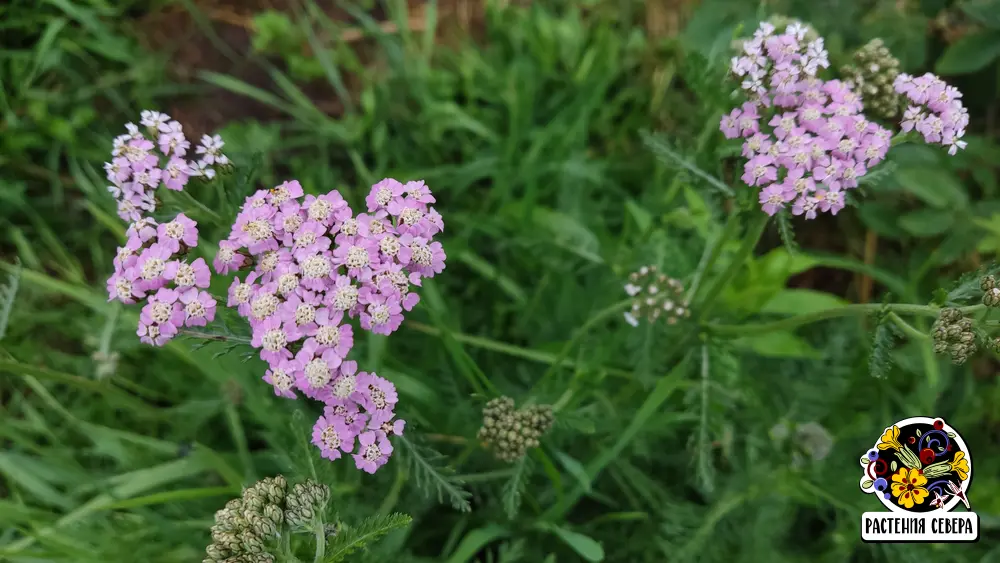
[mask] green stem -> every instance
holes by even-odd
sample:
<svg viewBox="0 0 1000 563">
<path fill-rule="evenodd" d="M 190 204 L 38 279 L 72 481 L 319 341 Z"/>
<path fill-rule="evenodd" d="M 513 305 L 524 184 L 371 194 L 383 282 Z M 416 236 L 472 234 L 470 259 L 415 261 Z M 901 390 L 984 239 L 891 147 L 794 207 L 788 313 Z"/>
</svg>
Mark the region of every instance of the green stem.
<svg viewBox="0 0 1000 563">
<path fill-rule="evenodd" d="M 732 258 L 727 268 L 709 287 L 704 297 L 697 306 L 698 315 L 697 319 L 699 324 L 709 315 L 716 299 L 728 283 L 744 265 L 762 236 L 770 217 L 770 216 L 762 212 L 758 212 L 750 223 L 746 236 L 737 252 Z"/>
<path fill-rule="evenodd" d="M 589 319 L 581 326 L 577 330 L 570 340 L 563 348 L 559 354 L 539 380 L 534 385 L 532 391 L 539 388 L 541 384 L 557 372 L 561 366 L 563 366 L 572 350 L 589 331 L 599 323 L 611 317 L 622 314 L 632 303 L 632 299 L 627 299 L 616 303 L 598 312 Z"/>
<path fill-rule="evenodd" d="M 938 358 L 935 353 L 933 343 L 929 338 L 920 343 L 922 361 L 924 365 L 927 382 L 923 398 L 925 412 L 934 412 L 934 407 L 936 402 L 941 374 L 938 362 Z M 916 322 L 918 330 L 930 331 L 923 319 L 917 319 Z M 979 305 L 980 308 L 986 308 L 982 305 Z"/>
<path fill-rule="evenodd" d="M 689 303 L 697 293 L 706 272 L 710 272 L 721 253 L 726 243 L 732 238 L 739 226 L 738 216 L 739 212 L 733 212 L 729 216 L 723 230 L 716 239 L 712 242 L 711 246 L 702 263 L 700 263 L 695 273 L 687 292 L 685 299 Z"/>
<path fill-rule="evenodd" d="M 791 317 L 777 321 L 764 323 L 737 325 L 718 325 L 706 324 L 705 328 L 711 333 L 722 336 L 740 336 L 787 330 L 829 319 L 874 313 L 886 308 L 892 313 L 928 317 L 936 317 L 940 312 L 940 308 L 934 306 L 903 304 L 854 304 Z M 982 305 L 976 305 L 959 308 L 964 314 L 972 314 L 986 307 Z"/>
<path fill-rule="evenodd" d="M 302 563 L 293 553 L 291 547 L 291 539 L 292 531 L 286 529 L 280 538 L 279 548 L 281 555 L 280 561 L 287 563 Z"/>
<path fill-rule="evenodd" d="M 326 538 L 325 524 L 321 516 L 317 515 L 314 521 L 315 529 L 314 529 L 316 545 L 315 550 L 314 563 L 322 563 L 325 556 Z"/>
<path fill-rule="evenodd" d="M 557 413 L 564 407 L 568 404 L 571 399 L 573 395 L 573 389 L 571 388 L 566 390 L 560 398 L 553 404 L 552 408 L 554 413 Z"/>
<path fill-rule="evenodd" d="M 904 334 L 913 339 L 922 341 L 930 338 L 928 334 L 919 330 L 905 321 L 895 312 L 890 312 L 887 317 L 894 322 L 903 332 Z"/>
</svg>

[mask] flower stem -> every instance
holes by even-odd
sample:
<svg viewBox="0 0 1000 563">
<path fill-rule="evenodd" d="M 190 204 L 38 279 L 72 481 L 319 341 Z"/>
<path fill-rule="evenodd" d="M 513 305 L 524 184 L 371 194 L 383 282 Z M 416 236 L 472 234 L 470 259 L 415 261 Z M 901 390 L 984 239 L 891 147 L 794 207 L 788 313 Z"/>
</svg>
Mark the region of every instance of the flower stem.
<svg viewBox="0 0 1000 563">
<path fill-rule="evenodd" d="M 187 329 L 178 330 L 178 334 L 196 338 L 200 338 L 206 340 L 222 342 L 232 342 L 249 344 L 251 343 L 250 339 L 238 336 L 215 333 L 211 333 Z"/>
<path fill-rule="evenodd" d="M 321 516 L 317 515 L 314 521 L 315 530 L 314 528 L 316 545 L 315 550 L 314 563 L 322 563 L 325 556 L 326 538 L 325 524 Z"/>
<path fill-rule="evenodd" d="M 929 335 L 911 325 L 904 320 L 895 312 L 890 312 L 887 317 L 901 329 L 904 334 L 913 339 L 922 341 L 928 339 Z"/>
<path fill-rule="evenodd" d="M 738 218 L 739 214 L 738 211 L 734 211 L 728 218 L 725 227 L 715 240 L 711 243 L 710 250 L 707 251 L 705 258 L 699 265 L 696 271 L 684 299 L 689 302 L 695 297 L 706 272 L 710 272 L 721 253 L 724 246 L 732 237 L 738 228 L 739 224 Z"/>
<path fill-rule="evenodd" d="M 704 297 L 697 306 L 698 315 L 697 319 L 699 324 L 709 315 L 716 299 L 729 282 L 744 265 L 746 261 L 753 251 L 762 236 L 770 217 L 770 216 L 760 211 L 751 221 L 742 244 L 730 262 L 728 267 L 721 275 L 717 277 L 709 287 Z"/>
<path fill-rule="evenodd" d="M 722 336 L 740 336 L 752 334 L 759 334 L 791 329 L 828 319 L 869 314 L 886 308 L 891 312 L 900 315 L 910 315 L 928 317 L 936 317 L 940 312 L 940 307 L 925 305 L 898 304 L 854 304 L 791 317 L 776 321 L 764 323 L 737 325 L 716 325 L 708 324 L 704 327 L 711 333 Z M 968 314 L 977 312 L 986 307 L 982 305 L 976 305 L 959 308 L 963 313 Z"/>
<path fill-rule="evenodd" d="M 597 312 L 581 326 L 577 330 L 571 338 L 563 347 L 559 354 L 539 380 L 532 387 L 532 392 L 538 389 L 541 385 L 558 371 L 563 366 L 572 350 L 592 328 L 609 318 L 622 314 L 631 305 L 632 299 L 627 299 L 616 303 Z"/>
</svg>

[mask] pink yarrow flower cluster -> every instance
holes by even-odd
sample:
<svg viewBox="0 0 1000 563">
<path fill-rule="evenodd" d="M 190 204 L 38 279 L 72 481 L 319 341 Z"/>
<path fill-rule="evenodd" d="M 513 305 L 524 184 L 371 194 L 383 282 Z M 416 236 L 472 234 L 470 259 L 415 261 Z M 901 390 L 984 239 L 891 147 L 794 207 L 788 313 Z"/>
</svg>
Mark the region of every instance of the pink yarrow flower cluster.
<svg viewBox="0 0 1000 563">
<path fill-rule="evenodd" d="M 859 179 L 886 157 L 892 133 L 864 117 L 861 98 L 839 80 L 825 81 L 814 76 L 818 67 L 827 66 L 821 38 L 802 46 L 803 30 L 799 24 L 792 24 L 780 35 L 774 35 L 774 26 L 764 23 L 746 44 L 744 56 L 733 60 L 734 72 L 746 74 L 753 84 L 743 86 L 751 95 L 752 99 L 722 118 L 720 127 L 726 138 L 744 138 L 742 156 L 747 159 L 742 179 L 748 186 L 760 188 L 759 200 L 765 212 L 772 215 L 789 205 L 793 214 L 812 219 L 820 212 L 835 214 L 845 206 L 845 191 L 858 186 Z"/>
<path fill-rule="evenodd" d="M 775 35 L 775 26 L 763 21 L 750 40 L 744 41 L 742 55 L 732 58 L 730 71 L 741 79 L 741 88 L 754 100 L 758 100 L 767 105 L 772 97 L 790 99 L 795 97 L 797 84 L 804 78 L 815 76 L 820 68 L 829 68 L 828 56 L 822 37 L 806 42 L 808 29 L 799 22 L 791 23 L 781 35 Z"/>
<path fill-rule="evenodd" d="M 261 190 L 247 198 L 227 240 L 223 241 L 213 264 L 218 273 L 251 269 L 242 280 L 237 276 L 230 287 L 228 305 L 250 321 L 253 343 L 269 366 L 264 378 L 279 397 L 296 398 L 298 393 L 325 403 L 327 409 L 314 426 L 313 443 L 331 460 L 353 452 L 357 467 L 371 473 L 386 462 L 393 449 L 387 436 L 401 433 L 405 422 L 393 419 L 397 395 L 393 383 L 372 373 L 358 372 L 356 362 L 346 360 L 354 342 L 354 331 L 347 319 L 357 319 L 361 328 L 385 336 L 395 331 L 419 299 L 410 286 L 421 286 L 421 279 L 444 271 L 445 255 L 440 243 L 432 239 L 444 229 L 441 217 L 429 204 L 436 202 L 423 182 L 402 183 L 388 178 L 373 186 L 366 201 L 368 212 L 355 215 L 339 192 L 304 196 L 298 181 L 288 181 L 270 190 Z"/>
<path fill-rule="evenodd" d="M 191 146 L 184 133 L 181 124 L 160 112 L 145 110 L 141 112 L 140 124 L 145 130 L 132 123 L 126 124 L 127 133 L 114 139 L 111 162 L 104 163 L 107 178 L 111 184 L 108 189 L 118 202 L 118 214 L 124 221 L 133 222 L 151 214 L 156 206 L 154 193 L 160 186 L 177 191 L 183 190 L 191 177 L 213 178 L 216 173 L 215 168 L 227 166 L 230 160 L 221 152 L 224 143 L 218 135 L 211 137 L 205 134 L 195 152 L 198 158 L 191 160 L 185 158 Z"/>
<path fill-rule="evenodd" d="M 968 112 L 961 102 L 962 94 L 954 87 L 949 85 L 933 74 L 927 73 L 917 78 L 908 74 L 899 74 L 895 80 L 893 85 L 896 92 L 907 97 L 911 103 L 905 112 L 901 124 L 902 131 L 907 132 L 914 130 L 921 134 L 927 144 L 938 144 L 948 147 L 949 155 L 955 155 L 959 149 L 965 149 L 967 143 L 961 139 L 969 122 Z"/>
<path fill-rule="evenodd" d="M 106 283 L 110 301 L 117 300 L 125 304 L 146 303 L 141 310 L 137 334 L 144 343 L 161 346 L 174 337 L 182 327 L 203 327 L 214 319 L 217 303 L 205 289 L 209 286 L 211 274 L 204 258 L 198 258 L 191 263 L 183 257 L 198 244 L 198 231 L 196 223 L 183 214 L 178 214 L 172 221 L 158 224 L 147 217 L 131 224 L 126 234 L 127 240 L 124 246 L 118 248 L 114 263 L 115 271 Z"/>
</svg>

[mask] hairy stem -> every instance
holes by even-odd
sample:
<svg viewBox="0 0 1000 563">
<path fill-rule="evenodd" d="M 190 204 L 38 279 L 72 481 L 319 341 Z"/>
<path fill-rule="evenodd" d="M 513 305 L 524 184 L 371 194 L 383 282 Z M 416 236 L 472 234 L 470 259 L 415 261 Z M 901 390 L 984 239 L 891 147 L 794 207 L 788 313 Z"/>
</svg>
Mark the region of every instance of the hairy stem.
<svg viewBox="0 0 1000 563">
<path fill-rule="evenodd" d="M 314 563 L 322 563 L 325 557 L 326 537 L 325 524 L 321 515 L 317 514 L 314 523 L 315 528 L 314 529 L 316 545 L 315 550 Z"/>
<path fill-rule="evenodd" d="M 904 334 L 913 339 L 922 341 L 928 339 L 929 335 L 908 323 L 904 320 L 895 312 L 889 312 L 888 318 L 901 329 Z"/>
<path fill-rule="evenodd" d="M 248 338 L 225 334 L 204 332 L 195 330 L 186 329 L 178 330 L 178 334 L 201 339 L 220 342 L 233 342 L 238 343 L 251 344 L 251 340 Z"/>
<path fill-rule="evenodd" d="M 762 323 L 738 325 L 717 325 L 707 324 L 703 326 L 710 333 L 722 336 L 740 336 L 787 330 L 829 319 L 870 314 L 886 308 L 891 312 L 900 315 L 909 315 L 925 317 L 937 317 L 941 311 L 939 307 L 927 305 L 897 304 L 854 304 L 791 317 L 777 321 Z M 982 304 L 959 308 L 965 314 L 975 313 L 985 308 Z"/>
</svg>

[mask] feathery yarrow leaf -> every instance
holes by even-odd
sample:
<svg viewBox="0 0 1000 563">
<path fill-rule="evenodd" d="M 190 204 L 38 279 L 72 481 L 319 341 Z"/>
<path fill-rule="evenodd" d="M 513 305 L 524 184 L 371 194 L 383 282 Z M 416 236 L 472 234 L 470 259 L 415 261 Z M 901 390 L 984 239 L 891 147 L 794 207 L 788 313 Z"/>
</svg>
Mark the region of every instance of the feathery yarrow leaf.
<svg viewBox="0 0 1000 563">
<path fill-rule="evenodd" d="M 533 469 L 533 465 L 531 459 L 527 456 L 522 456 L 513 467 L 514 471 L 510 478 L 504 485 L 502 491 L 502 501 L 504 509 L 509 519 L 514 520 L 518 513 L 521 505 L 522 497 Z"/>
<path fill-rule="evenodd" d="M 783 244 L 790 254 L 793 255 L 797 253 L 799 248 L 795 235 L 789 211 L 784 209 L 775 215 L 777 223 L 779 234 Z"/>
<path fill-rule="evenodd" d="M 344 561 L 348 556 L 380 539 L 390 532 L 408 526 L 412 521 L 412 517 L 399 513 L 394 513 L 386 516 L 373 516 L 366 519 L 356 526 L 352 527 L 342 527 L 332 539 L 328 541 L 326 548 L 327 554 L 323 561 L 327 563 L 338 563 Z"/>
<path fill-rule="evenodd" d="M 471 512 L 471 506 L 469 499 L 472 495 L 463 488 L 465 481 L 455 476 L 452 468 L 440 467 L 436 465 L 445 458 L 442 454 L 428 447 L 415 444 L 403 436 L 399 436 L 399 443 L 405 451 L 405 458 L 419 488 L 426 495 L 430 497 L 432 489 L 439 502 L 443 502 L 447 496 L 452 507 L 462 512 Z"/>
<path fill-rule="evenodd" d="M 669 165 L 676 165 L 704 181 L 709 185 L 727 196 L 733 196 L 734 192 L 722 181 L 699 167 L 691 160 L 672 149 L 670 145 L 663 135 L 650 133 L 646 131 L 640 131 L 640 137 L 648 149 L 662 162 Z"/>
<path fill-rule="evenodd" d="M 893 365 L 892 352 L 896 342 L 897 334 L 895 325 L 888 319 L 887 315 L 881 314 L 879 318 L 874 334 L 868 361 L 868 368 L 871 376 L 878 379 L 886 378 Z"/>
</svg>

